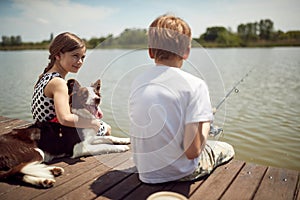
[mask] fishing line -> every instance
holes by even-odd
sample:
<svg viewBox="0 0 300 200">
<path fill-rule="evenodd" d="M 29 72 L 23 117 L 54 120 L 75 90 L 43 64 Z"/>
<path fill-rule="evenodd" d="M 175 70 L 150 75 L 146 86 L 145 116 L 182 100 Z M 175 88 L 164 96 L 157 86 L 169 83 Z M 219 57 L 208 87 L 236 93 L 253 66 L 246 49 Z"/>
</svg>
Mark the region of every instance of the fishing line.
<svg viewBox="0 0 300 200">
<path fill-rule="evenodd" d="M 232 93 L 233 92 L 238 93 L 239 91 L 240 90 L 236 87 L 242 82 L 243 82 L 246 77 L 251 73 L 254 68 L 253 66 L 239 81 L 237 81 L 229 91 L 221 100 L 217 105 L 217 106 L 213 108 L 213 112 L 214 116 L 215 114 L 226 100 Z M 213 137 L 217 136 L 218 135 L 223 132 L 223 128 L 217 127 L 214 126 L 212 122 L 211 125 L 209 135 Z"/>
</svg>

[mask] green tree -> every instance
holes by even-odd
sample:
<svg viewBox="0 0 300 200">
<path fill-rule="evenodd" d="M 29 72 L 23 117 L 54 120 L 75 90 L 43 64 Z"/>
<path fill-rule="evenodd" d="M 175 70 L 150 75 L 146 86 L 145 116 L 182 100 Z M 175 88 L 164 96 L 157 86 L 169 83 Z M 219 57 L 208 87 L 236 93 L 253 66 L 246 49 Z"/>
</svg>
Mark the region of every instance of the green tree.
<svg viewBox="0 0 300 200">
<path fill-rule="evenodd" d="M 271 39 L 273 31 L 273 27 L 274 23 L 269 19 L 264 19 L 266 20 L 260 20 L 259 25 L 259 35 L 260 39 L 269 40 Z"/>
<path fill-rule="evenodd" d="M 90 39 L 87 43 L 88 43 L 89 47 L 94 48 L 95 48 L 99 45 L 104 41 L 106 40 L 106 37 L 102 37 L 98 38 L 94 37 Z"/>
<path fill-rule="evenodd" d="M 249 41 L 254 41 L 258 39 L 258 24 L 256 22 L 254 23 L 240 24 L 237 29 L 238 30 L 238 34 L 241 39 L 246 42 Z"/>
<path fill-rule="evenodd" d="M 20 35 L 16 36 L 15 39 L 14 44 L 17 45 L 21 45 L 22 43 L 22 39 Z"/>
<path fill-rule="evenodd" d="M 19 36 L 9 36 L 11 37 L 6 36 L 2 36 L 2 46 L 17 46 L 22 44 L 22 40 L 21 36 L 17 35 Z"/>
<path fill-rule="evenodd" d="M 225 32 L 221 32 L 218 36 L 216 40 L 217 43 L 220 44 L 224 45 L 225 46 L 232 46 L 230 47 L 234 46 L 236 47 L 241 45 L 241 39 L 235 34 L 228 31 L 223 31 Z"/>
<path fill-rule="evenodd" d="M 51 33 L 50 36 L 50 41 L 49 39 L 50 43 L 52 41 L 54 37 L 53 33 Z"/>
<path fill-rule="evenodd" d="M 147 39 L 146 30 L 144 29 L 125 29 L 120 35 L 118 39 L 117 38 L 117 43 L 122 46 L 123 46 L 142 45 L 147 44 Z"/>
<path fill-rule="evenodd" d="M 203 40 L 207 41 L 208 42 L 215 42 L 218 37 L 218 36 L 227 31 L 225 27 L 209 27 L 209 29 L 208 27 L 206 31 L 202 36 Z"/>
<path fill-rule="evenodd" d="M 198 42 L 203 44 L 204 45 L 215 43 L 220 44 L 220 45 L 225 47 L 228 46 L 240 46 L 241 40 L 237 35 L 228 30 L 224 27 L 218 27 L 208 27 L 205 33 L 201 35 L 199 40 L 197 40 Z"/>
<path fill-rule="evenodd" d="M 104 48 L 111 47 L 115 46 L 116 42 L 113 36 L 113 34 L 109 34 L 105 39 L 106 40 L 104 40 L 100 43 L 101 44 L 97 46 L 100 48 Z"/>
<path fill-rule="evenodd" d="M 295 39 L 300 40 L 300 31 L 289 31 L 285 33 L 286 37 L 289 39 Z"/>
<path fill-rule="evenodd" d="M 11 45 L 11 42 L 10 37 L 6 36 L 2 36 L 2 46 L 7 46 Z"/>
</svg>

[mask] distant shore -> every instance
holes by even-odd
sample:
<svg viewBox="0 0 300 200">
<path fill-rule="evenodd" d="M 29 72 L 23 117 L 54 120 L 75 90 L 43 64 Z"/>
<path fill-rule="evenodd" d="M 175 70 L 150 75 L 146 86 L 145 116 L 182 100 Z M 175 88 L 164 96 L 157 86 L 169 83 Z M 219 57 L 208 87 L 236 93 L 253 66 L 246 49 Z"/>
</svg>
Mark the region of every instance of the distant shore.
<svg viewBox="0 0 300 200">
<path fill-rule="evenodd" d="M 238 45 L 227 45 L 214 42 L 206 42 L 202 43 L 194 42 L 193 43 L 192 47 L 217 48 L 235 48 L 240 47 L 240 48 L 271 47 L 293 47 L 300 46 L 300 40 L 281 40 L 279 41 L 260 41 L 250 42 L 243 44 L 236 46 Z M 49 46 L 49 43 L 38 44 L 34 44 L 30 43 L 32 44 L 24 44 L 12 46 L 0 46 L 0 51 L 8 51 L 27 50 L 47 50 Z M 88 49 L 134 49 L 146 47 L 144 44 L 139 45 L 135 44 L 133 45 L 116 45 L 106 46 L 104 47 L 100 45 L 96 47 L 95 47 L 88 45 L 87 46 Z"/>
</svg>

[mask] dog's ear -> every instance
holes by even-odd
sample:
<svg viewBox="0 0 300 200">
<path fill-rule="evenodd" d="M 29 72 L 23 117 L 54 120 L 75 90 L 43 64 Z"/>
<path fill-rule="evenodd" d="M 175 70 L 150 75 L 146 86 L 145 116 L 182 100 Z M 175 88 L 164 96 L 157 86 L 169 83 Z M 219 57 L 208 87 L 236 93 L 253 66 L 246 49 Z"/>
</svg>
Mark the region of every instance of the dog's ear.
<svg viewBox="0 0 300 200">
<path fill-rule="evenodd" d="M 94 83 L 90 85 L 94 88 L 94 89 L 96 93 L 99 93 L 100 92 L 101 84 L 101 80 L 99 79 Z"/>
<path fill-rule="evenodd" d="M 79 89 L 76 93 L 72 93 L 72 95 L 70 97 L 70 102 L 71 108 L 80 109 L 80 108 L 84 108 L 84 106 L 86 103 L 89 96 L 89 92 L 87 88 L 85 87 L 83 87 Z"/>
<path fill-rule="evenodd" d="M 81 86 L 80 86 L 79 82 L 74 79 L 69 79 L 67 82 L 68 90 L 68 94 L 71 95 L 73 93 L 78 91 Z"/>
</svg>

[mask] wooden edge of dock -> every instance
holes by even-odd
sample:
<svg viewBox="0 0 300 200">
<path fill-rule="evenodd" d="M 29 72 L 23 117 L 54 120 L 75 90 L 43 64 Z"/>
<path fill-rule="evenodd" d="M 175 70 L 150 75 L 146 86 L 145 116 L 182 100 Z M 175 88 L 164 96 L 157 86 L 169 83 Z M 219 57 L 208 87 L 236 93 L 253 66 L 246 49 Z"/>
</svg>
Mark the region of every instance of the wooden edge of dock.
<svg viewBox="0 0 300 200">
<path fill-rule="evenodd" d="M 215 199 L 255 199 L 262 200 L 269 199 L 300 200 L 299 187 L 300 189 L 299 175 L 299 171 L 259 165 L 234 159 L 231 161 L 215 169 L 211 175 L 195 182 L 171 182 L 160 184 L 151 185 L 142 183 L 139 179 L 135 168 L 130 165 L 132 162 L 131 151 L 123 153 L 104 154 L 102 155 L 85 157 L 78 159 L 73 159 L 67 158 L 57 160 L 51 164 L 65 168 L 65 173 L 61 176 L 57 177 L 55 185 L 51 188 L 45 189 L 30 186 L 15 179 L 10 179 L 0 182 L 0 199 L 101 199 L 147 199 L 151 194 L 162 191 L 169 191 L 178 193 L 183 195 L 189 199 L 206 199 L 210 200 Z M 21 120 L 0 116 L 0 135 L 10 132 L 14 128 L 21 128 L 27 126 L 32 123 Z"/>
</svg>

